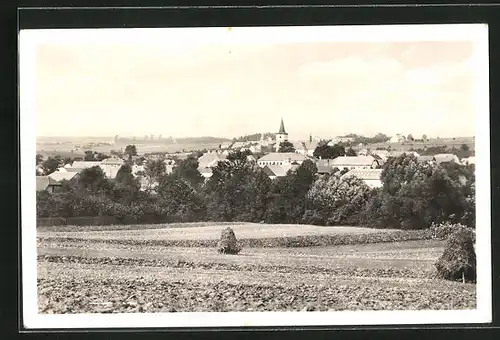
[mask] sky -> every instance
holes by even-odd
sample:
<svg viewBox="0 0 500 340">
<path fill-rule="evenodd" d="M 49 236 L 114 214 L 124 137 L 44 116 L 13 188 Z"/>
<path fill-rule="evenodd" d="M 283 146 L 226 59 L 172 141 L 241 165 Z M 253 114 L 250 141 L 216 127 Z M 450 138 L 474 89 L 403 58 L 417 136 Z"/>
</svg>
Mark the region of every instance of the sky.
<svg viewBox="0 0 500 340">
<path fill-rule="evenodd" d="M 36 46 L 36 136 L 142 136 L 149 134 L 178 137 L 201 136 L 233 137 L 260 132 L 277 132 L 282 117 L 290 139 L 305 139 L 310 135 L 324 137 L 355 133 L 369 136 L 381 132 L 391 136 L 396 133 L 445 137 L 474 136 L 477 110 L 475 94 L 477 90 L 477 74 L 474 64 L 475 43 L 471 41 L 399 41 L 395 42 L 373 41 L 286 41 L 237 43 L 225 41 L 178 44 L 158 38 L 155 43 L 146 44 L 139 41 L 122 39 L 105 43 L 72 41 L 68 42 L 45 42 Z"/>
</svg>

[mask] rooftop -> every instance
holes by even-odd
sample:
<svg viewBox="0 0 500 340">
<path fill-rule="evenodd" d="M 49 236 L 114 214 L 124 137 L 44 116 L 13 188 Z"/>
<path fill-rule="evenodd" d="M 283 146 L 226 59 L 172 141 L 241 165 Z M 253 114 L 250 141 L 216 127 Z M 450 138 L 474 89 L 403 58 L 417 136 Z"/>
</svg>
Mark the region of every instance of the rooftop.
<svg viewBox="0 0 500 340">
<path fill-rule="evenodd" d="M 282 117 L 280 125 L 279 134 L 287 134 L 285 130 L 284 125 L 283 119 Z"/>
<path fill-rule="evenodd" d="M 98 166 L 102 163 L 99 161 L 74 161 L 71 167 L 72 168 L 77 169 L 81 169 L 90 168 L 96 166 Z"/>
<path fill-rule="evenodd" d="M 259 162 L 264 161 L 284 161 L 288 160 L 293 161 L 303 161 L 309 159 L 309 158 L 301 154 L 296 153 L 292 152 L 286 153 L 273 152 L 266 155 L 265 155 L 258 160 Z"/>
<path fill-rule="evenodd" d="M 357 156 L 341 156 L 334 159 L 330 161 L 330 164 L 335 167 L 335 166 L 342 165 L 350 165 L 355 166 L 366 165 L 370 165 L 375 161 L 376 161 L 374 157 L 372 156 L 367 156 L 359 155 Z"/>
<path fill-rule="evenodd" d="M 51 174 L 48 177 L 58 182 L 63 180 L 67 180 L 68 181 L 75 177 L 77 174 L 77 172 L 55 172 Z"/>
<path fill-rule="evenodd" d="M 48 186 L 53 185 L 60 185 L 58 182 L 52 179 L 48 176 L 36 176 L 36 191 L 41 191 L 46 190 Z"/>
<path fill-rule="evenodd" d="M 279 165 L 266 165 L 263 169 L 266 175 L 271 176 L 282 177 L 286 176 L 287 173 L 289 169 L 290 168 L 286 168 Z"/>
<path fill-rule="evenodd" d="M 383 169 L 353 169 L 342 176 L 342 178 L 345 178 L 349 177 L 354 176 L 363 180 L 380 180 Z"/>
</svg>

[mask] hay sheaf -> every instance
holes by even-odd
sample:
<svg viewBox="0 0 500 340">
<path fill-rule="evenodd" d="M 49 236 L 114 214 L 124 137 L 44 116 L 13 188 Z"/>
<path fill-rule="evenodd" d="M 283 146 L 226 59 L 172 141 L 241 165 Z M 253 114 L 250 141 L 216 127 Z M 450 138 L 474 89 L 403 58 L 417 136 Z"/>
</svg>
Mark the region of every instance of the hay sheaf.
<svg viewBox="0 0 500 340">
<path fill-rule="evenodd" d="M 217 245 L 217 249 L 218 253 L 227 254 L 237 254 L 241 251 L 241 247 L 238 243 L 234 232 L 232 228 L 228 227 L 223 230 L 221 234 L 221 238 L 218 243 Z"/>
<path fill-rule="evenodd" d="M 435 264 L 438 276 L 444 279 L 457 281 L 460 280 L 464 282 L 476 282 L 476 256 L 474 246 L 474 239 L 473 234 L 471 231 L 464 228 L 459 228 L 448 237 L 444 251 L 442 255 Z"/>
</svg>

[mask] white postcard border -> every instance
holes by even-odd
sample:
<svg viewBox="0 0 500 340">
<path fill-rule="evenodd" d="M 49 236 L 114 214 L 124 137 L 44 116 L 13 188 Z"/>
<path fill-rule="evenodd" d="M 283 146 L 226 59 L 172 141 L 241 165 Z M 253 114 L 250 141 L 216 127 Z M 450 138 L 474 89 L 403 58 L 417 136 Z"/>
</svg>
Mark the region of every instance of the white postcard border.
<svg viewBox="0 0 500 340">
<path fill-rule="evenodd" d="M 23 325 L 26 329 L 77 328 L 191 327 L 292 326 L 305 326 L 370 325 L 486 323 L 492 320 L 491 293 L 491 244 L 489 106 L 488 28 L 486 24 L 460 24 L 453 25 L 340 26 L 231 28 L 206 28 L 55 30 L 25 30 L 20 32 L 19 51 L 20 86 L 21 176 L 22 259 Z M 201 39 L 205 43 L 244 43 L 326 41 L 437 41 L 470 40 L 478 42 L 474 66 L 477 70 L 476 98 L 477 102 L 476 166 L 477 242 L 477 310 L 443 311 L 354 311 L 332 312 L 279 312 L 173 313 L 78 314 L 48 315 L 38 314 L 37 299 L 36 223 L 35 180 L 34 176 L 36 147 L 35 80 L 36 47 L 41 44 L 82 43 L 128 43 L 135 39 L 146 44 L 157 44 L 160 39 L 168 39 L 171 44 L 183 45 L 195 43 Z"/>
</svg>

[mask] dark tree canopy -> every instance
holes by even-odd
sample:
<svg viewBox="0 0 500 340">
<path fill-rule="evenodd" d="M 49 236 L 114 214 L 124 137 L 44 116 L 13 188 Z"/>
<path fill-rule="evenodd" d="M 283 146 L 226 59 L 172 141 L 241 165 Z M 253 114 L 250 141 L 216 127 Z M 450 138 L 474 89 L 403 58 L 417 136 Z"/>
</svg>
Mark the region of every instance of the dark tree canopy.
<svg viewBox="0 0 500 340">
<path fill-rule="evenodd" d="M 340 144 L 336 144 L 333 146 L 329 146 L 326 144 L 320 144 L 322 145 L 317 146 L 313 153 L 313 156 L 317 158 L 326 159 L 334 159 L 340 156 L 344 156 L 346 154 L 344 146 L 338 145 Z"/>
<path fill-rule="evenodd" d="M 346 152 L 346 156 L 357 156 L 356 151 L 355 153 L 354 149 L 351 148 L 353 147 L 349 147 L 349 148 Z"/>
<path fill-rule="evenodd" d="M 87 150 L 86 152 L 85 150 L 84 161 L 94 161 L 96 160 L 95 156 L 95 152 L 91 151 L 92 150 Z"/>
<path fill-rule="evenodd" d="M 166 166 L 165 162 L 161 159 L 157 159 L 155 160 L 148 160 L 144 168 L 146 176 L 150 179 L 156 181 L 157 181 L 166 174 Z"/>
<path fill-rule="evenodd" d="M 48 157 L 44 162 L 43 160 L 42 166 L 45 175 L 46 175 L 50 174 L 56 171 L 61 164 L 61 161 L 60 157 L 56 156 L 57 157 Z"/>
<path fill-rule="evenodd" d="M 197 188 L 203 183 L 204 179 L 198 170 L 199 164 L 197 158 L 193 157 L 189 157 L 184 160 L 179 161 L 175 167 L 173 171 L 173 175 L 178 178 L 180 178 L 190 183 L 193 187 Z"/>
<path fill-rule="evenodd" d="M 130 161 L 132 158 L 132 157 L 137 155 L 137 149 L 135 145 L 127 145 L 124 152 L 127 156 L 128 155 Z"/>
<path fill-rule="evenodd" d="M 282 153 L 295 152 L 295 148 L 292 143 L 288 141 L 283 141 L 285 142 L 281 142 L 279 147 L 278 152 Z"/>
</svg>

